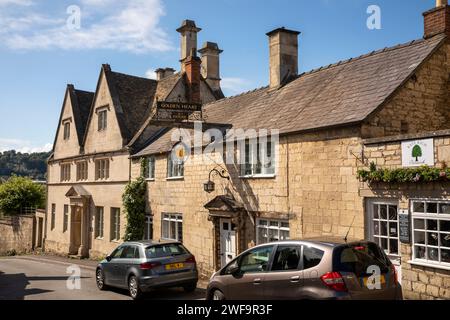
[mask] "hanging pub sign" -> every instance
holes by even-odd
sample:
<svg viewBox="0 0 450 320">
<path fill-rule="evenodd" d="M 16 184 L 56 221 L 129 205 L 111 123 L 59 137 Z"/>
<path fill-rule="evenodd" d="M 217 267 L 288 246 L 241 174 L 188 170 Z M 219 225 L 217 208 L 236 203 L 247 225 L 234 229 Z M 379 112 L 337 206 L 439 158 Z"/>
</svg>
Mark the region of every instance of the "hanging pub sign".
<svg viewBox="0 0 450 320">
<path fill-rule="evenodd" d="M 411 235 L 410 220 L 410 216 L 408 212 L 408 210 L 399 210 L 399 216 L 398 214 L 399 224 L 399 238 L 400 242 L 406 244 L 410 244 L 411 242 Z"/>
<path fill-rule="evenodd" d="M 191 121 L 202 121 L 202 105 L 200 104 L 179 102 L 168 102 L 160 101 L 162 102 L 157 102 L 155 120 L 160 121 L 176 122 Z"/>
<path fill-rule="evenodd" d="M 405 167 L 435 166 L 434 147 L 434 139 L 425 139 L 421 140 L 408 141 L 402 142 L 402 166 Z"/>
</svg>

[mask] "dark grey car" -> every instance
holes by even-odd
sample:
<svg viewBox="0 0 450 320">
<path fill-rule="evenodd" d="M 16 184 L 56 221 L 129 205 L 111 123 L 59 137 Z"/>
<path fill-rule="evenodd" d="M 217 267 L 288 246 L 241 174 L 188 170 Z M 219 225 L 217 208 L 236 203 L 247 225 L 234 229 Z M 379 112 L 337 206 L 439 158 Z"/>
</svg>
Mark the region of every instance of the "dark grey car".
<svg viewBox="0 0 450 320">
<path fill-rule="evenodd" d="M 128 242 L 121 245 L 110 255 L 98 265 L 96 272 L 96 279 L 97 285 L 100 290 L 105 290 L 108 286 L 113 287 L 128 289 L 131 297 L 134 299 L 140 298 L 143 293 L 155 288 L 168 287 L 183 287 L 187 292 L 191 292 L 195 290 L 198 282 L 198 274 L 195 257 L 179 242 Z"/>
<path fill-rule="evenodd" d="M 401 299 L 401 289 L 398 283 L 395 268 L 385 253 L 377 244 L 366 241 L 361 241 L 348 243 L 338 239 L 324 239 L 309 241 L 285 241 L 260 245 L 245 252 L 211 277 L 207 290 L 207 300 L 308 300 L 331 299 L 375 299 L 390 300 Z"/>
</svg>

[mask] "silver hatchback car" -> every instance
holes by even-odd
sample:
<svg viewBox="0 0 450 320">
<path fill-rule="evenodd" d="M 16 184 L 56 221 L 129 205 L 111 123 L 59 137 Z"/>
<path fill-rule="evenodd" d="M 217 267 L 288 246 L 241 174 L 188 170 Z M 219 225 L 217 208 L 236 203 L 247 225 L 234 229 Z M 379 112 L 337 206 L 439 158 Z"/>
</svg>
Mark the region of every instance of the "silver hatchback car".
<svg viewBox="0 0 450 320">
<path fill-rule="evenodd" d="M 351 299 L 362 300 L 369 299 L 393 300 L 402 298 L 401 289 L 394 266 L 384 252 L 377 244 L 366 241 L 349 242 L 339 239 L 321 239 L 309 241 L 288 241 L 272 243 L 261 245 L 246 251 L 211 277 L 207 290 L 207 300 L 292 300 Z"/>
<path fill-rule="evenodd" d="M 191 292 L 196 289 L 198 280 L 198 272 L 195 258 L 180 242 L 126 242 L 121 245 L 110 255 L 98 265 L 96 272 L 96 279 L 97 285 L 100 290 L 105 290 L 108 286 L 119 288 L 128 289 L 130 296 L 134 299 L 139 299 L 143 293 L 155 288 L 168 287 L 182 287 L 186 292 Z"/>
</svg>

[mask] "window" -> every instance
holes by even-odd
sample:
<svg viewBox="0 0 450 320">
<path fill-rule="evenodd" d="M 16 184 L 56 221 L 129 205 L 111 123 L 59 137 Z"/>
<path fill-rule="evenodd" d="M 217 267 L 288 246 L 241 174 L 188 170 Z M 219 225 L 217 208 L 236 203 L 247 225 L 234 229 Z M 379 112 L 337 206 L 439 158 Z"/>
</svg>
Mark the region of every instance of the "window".
<svg viewBox="0 0 450 320">
<path fill-rule="evenodd" d="M 147 167 L 145 171 L 143 174 L 144 178 L 148 180 L 154 180 L 155 178 L 155 157 L 152 156 L 147 158 Z"/>
<path fill-rule="evenodd" d="M 248 139 L 245 143 L 245 152 L 244 156 L 243 163 L 241 163 L 241 176 L 245 177 L 262 176 L 271 176 L 275 175 L 275 145 L 269 138 L 266 143 L 259 142 L 259 140 L 257 144 L 256 142 L 252 143 Z"/>
<path fill-rule="evenodd" d="M 320 264 L 321 261 L 324 255 L 324 251 L 311 247 L 303 246 L 303 269 L 306 270 L 313 268 Z"/>
<path fill-rule="evenodd" d="M 182 225 L 183 220 L 182 215 L 178 214 L 163 214 L 162 219 L 162 238 L 166 240 L 173 240 L 177 241 L 182 242 L 183 238 L 183 234 Z"/>
<path fill-rule="evenodd" d="M 71 179 L 71 165 L 69 164 L 62 164 L 61 167 L 61 180 L 62 182 L 66 181 L 70 181 Z"/>
<path fill-rule="evenodd" d="M 369 219 L 370 225 L 371 240 L 378 244 L 389 256 L 399 256 L 399 235 L 398 206 L 393 204 L 383 203 L 373 203 L 369 205 L 373 208 L 372 209 Z"/>
<path fill-rule="evenodd" d="M 88 165 L 87 161 L 81 161 L 76 164 L 77 174 L 77 181 L 84 181 L 88 179 Z"/>
<path fill-rule="evenodd" d="M 68 228 L 69 212 L 69 205 L 64 205 L 64 209 L 63 226 L 63 231 L 64 233 L 67 232 Z"/>
<path fill-rule="evenodd" d="M 108 159 L 101 159 L 95 161 L 96 179 L 97 180 L 104 180 L 109 179 L 109 171 L 110 163 Z"/>
<path fill-rule="evenodd" d="M 285 271 L 296 270 L 299 268 L 300 258 L 300 246 L 278 246 L 274 259 L 272 267 L 272 271 Z"/>
<path fill-rule="evenodd" d="M 258 248 L 253 250 L 242 256 L 239 263 L 240 267 L 239 269 L 241 274 L 250 273 L 259 273 L 268 271 L 269 264 L 270 258 L 273 248 L 273 246 L 268 246 L 266 247 Z"/>
<path fill-rule="evenodd" d="M 121 259 L 139 259 L 140 257 L 139 248 L 135 246 L 125 246 L 123 250 L 121 255 Z"/>
<path fill-rule="evenodd" d="M 168 157 L 168 178 L 180 178 L 184 177 L 184 162 L 172 159 L 172 153 L 170 153 Z"/>
<path fill-rule="evenodd" d="M 414 246 L 413 253 L 413 260 L 419 262 L 440 266 L 450 267 L 450 201 L 412 201 L 412 207 L 413 239 Z"/>
<path fill-rule="evenodd" d="M 153 218 L 151 215 L 147 215 L 145 216 L 144 233 L 144 239 L 142 240 L 152 240 L 153 238 Z"/>
<path fill-rule="evenodd" d="M 96 207 L 95 222 L 95 237 L 98 239 L 102 239 L 104 236 L 104 208 L 102 207 Z"/>
<path fill-rule="evenodd" d="M 64 128 L 64 140 L 69 140 L 70 138 L 70 122 L 66 122 L 63 124 Z"/>
<path fill-rule="evenodd" d="M 107 129 L 107 110 L 100 110 L 102 111 L 98 111 L 98 131 L 103 131 Z"/>
<path fill-rule="evenodd" d="M 257 244 L 261 244 L 285 240 L 289 240 L 290 229 L 289 228 L 289 220 L 277 220 L 257 219 Z"/>
<path fill-rule="evenodd" d="M 111 253 L 111 258 L 114 259 L 120 259 L 124 250 L 126 247 L 127 246 L 122 246 L 113 251 L 112 255 Z"/>
<path fill-rule="evenodd" d="M 167 257 L 184 255 L 188 253 L 188 252 L 182 245 L 176 244 L 163 244 L 161 245 L 153 246 L 146 248 L 146 256 L 148 259 L 163 258 Z"/>
<path fill-rule="evenodd" d="M 118 208 L 111 208 L 111 241 L 119 241 L 120 239 L 120 209 Z"/>
<path fill-rule="evenodd" d="M 52 204 L 51 211 L 51 230 L 54 230 L 55 229 L 56 215 L 56 204 Z"/>
</svg>

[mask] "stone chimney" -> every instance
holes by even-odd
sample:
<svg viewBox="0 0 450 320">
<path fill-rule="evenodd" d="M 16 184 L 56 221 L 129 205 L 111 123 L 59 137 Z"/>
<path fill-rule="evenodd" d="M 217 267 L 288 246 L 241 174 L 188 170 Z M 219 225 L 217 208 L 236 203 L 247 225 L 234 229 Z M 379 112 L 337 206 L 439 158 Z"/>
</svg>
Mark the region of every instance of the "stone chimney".
<svg viewBox="0 0 450 320">
<path fill-rule="evenodd" d="M 190 55 L 185 59 L 183 63 L 187 81 L 188 87 L 188 98 L 189 102 L 194 103 L 201 103 L 200 84 L 201 78 L 200 80 L 201 70 L 201 60 L 196 54 L 196 50 L 197 49 L 193 48 Z"/>
<path fill-rule="evenodd" d="M 185 65 L 184 63 L 186 59 L 190 56 L 193 49 L 197 50 L 197 34 L 202 30 L 197 27 L 194 21 L 190 20 L 183 20 L 181 27 L 175 30 L 181 34 L 181 71 L 184 72 Z"/>
<path fill-rule="evenodd" d="M 220 60 L 219 55 L 224 51 L 219 48 L 217 43 L 209 42 L 205 42 L 199 52 L 201 55 L 202 64 L 201 69 L 201 73 L 203 77 L 212 89 L 213 91 L 217 91 L 221 90 L 220 83 L 221 80 L 220 75 Z"/>
<path fill-rule="evenodd" d="M 268 33 L 270 50 L 270 88 L 273 89 L 278 88 L 291 80 L 298 75 L 298 36 L 301 32 L 286 29 L 283 27 L 274 30 Z"/>
<path fill-rule="evenodd" d="M 156 80 L 158 80 L 159 81 L 172 75 L 175 73 L 175 70 L 171 68 L 160 68 L 156 70 L 155 69 L 156 76 Z"/>
<path fill-rule="evenodd" d="M 448 4 L 448 0 L 436 0 L 436 6 L 435 8 L 424 13 L 424 27 L 425 31 L 424 34 L 424 38 L 429 38 L 441 33 L 445 34 L 450 38 L 450 7 Z"/>
</svg>

